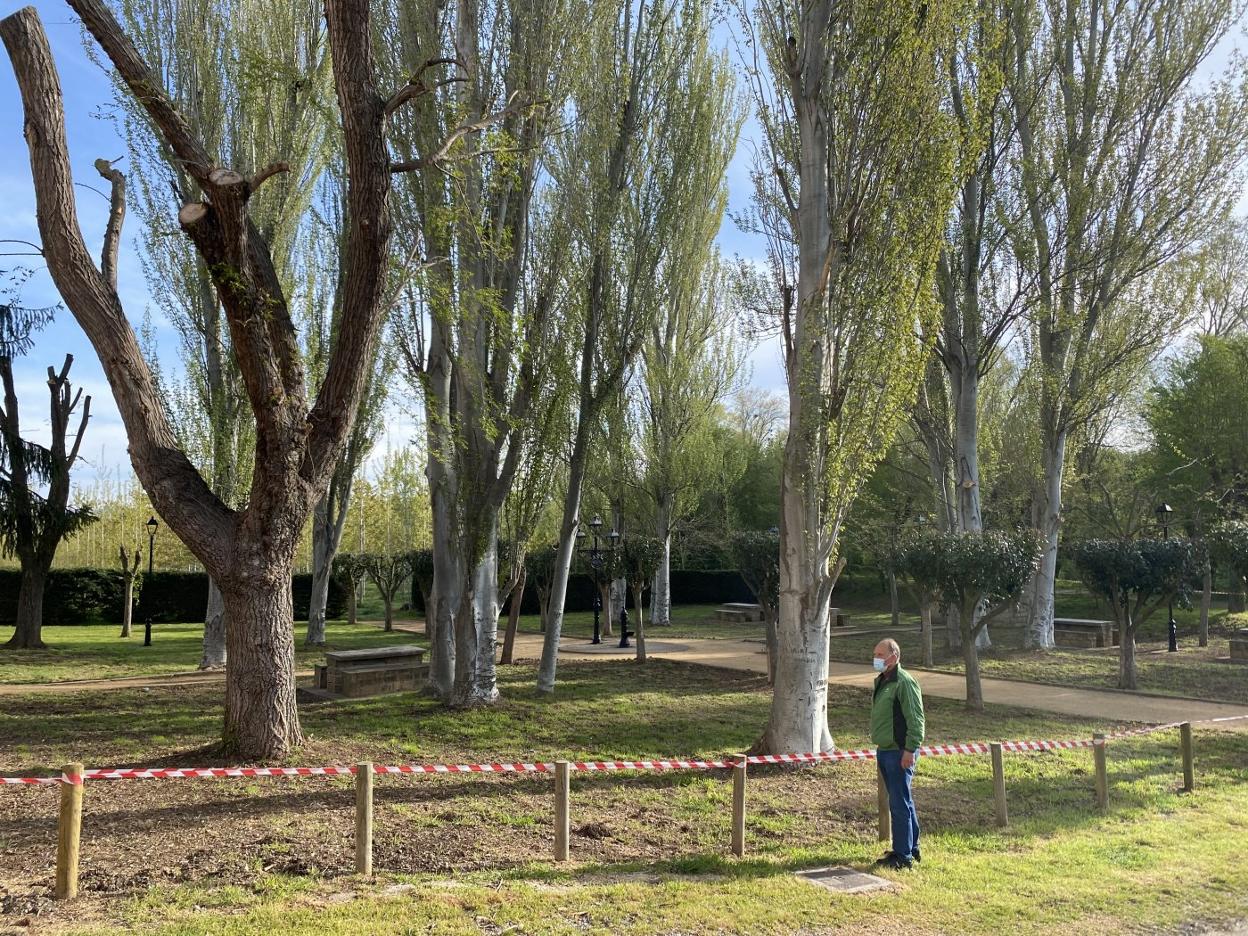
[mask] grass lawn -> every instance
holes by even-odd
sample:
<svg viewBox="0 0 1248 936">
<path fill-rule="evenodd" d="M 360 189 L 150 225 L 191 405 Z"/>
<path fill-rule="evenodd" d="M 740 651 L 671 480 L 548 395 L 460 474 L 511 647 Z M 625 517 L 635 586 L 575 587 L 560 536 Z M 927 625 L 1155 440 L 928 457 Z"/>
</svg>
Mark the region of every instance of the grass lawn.
<svg viewBox="0 0 1248 936">
<path fill-rule="evenodd" d="M 36 932 L 215 934 L 252 933 L 731 933 L 934 932 L 963 933 L 1140 932 L 1248 917 L 1248 871 L 1241 846 L 1248 829 L 1248 735 L 1197 732 L 1197 792 L 1180 796 L 1175 733 L 1114 743 L 1109 750 L 1111 813 L 1095 815 L 1088 750 L 1006 756 L 1012 826 L 994 830 L 988 758 L 929 758 L 921 764 L 915 787 L 923 827 L 924 863 L 911 873 L 892 874 L 896 890 L 857 896 L 832 895 L 794 878 L 791 871 L 832 863 L 865 867 L 876 854 L 874 767 L 851 763 L 807 769 L 759 769 L 750 777 L 746 859 L 728 858 L 730 783 L 724 773 L 580 774 L 573 777 L 573 861 L 561 867 L 549 862 L 553 800 L 549 777 L 492 775 L 376 778 L 375 882 L 352 875 L 352 792 L 348 780 L 92 781 L 86 788 L 81 899 L 69 907 L 49 901 L 55 843 L 56 789 L 0 787 L 0 926 L 29 923 Z M 376 762 L 730 755 L 750 745 L 766 718 L 770 695 L 756 675 L 666 662 L 563 662 L 555 696 L 538 697 L 529 664 L 503 668 L 498 706 L 452 714 L 418 693 L 306 706 L 302 718 L 307 741 L 292 764 Z M 221 722 L 219 689 L 191 688 L 13 698 L 0 709 L 0 769 L 7 774 L 81 759 L 90 766 L 218 764 L 210 748 Z M 1114 726 L 998 708 L 976 718 L 952 701 L 928 701 L 932 742 L 1015 737 L 1082 737 Z M 865 746 L 867 691 L 833 686 L 828 715 L 839 745 Z"/>
<path fill-rule="evenodd" d="M 120 627 L 111 624 L 44 627 L 42 635 L 47 648 L 42 650 L 0 650 L 0 684 L 45 683 L 73 680 L 180 673 L 196 670 L 202 654 L 203 624 L 160 624 L 153 627 L 152 645 L 144 648 L 142 627 L 135 627 L 135 635 L 128 639 L 118 637 Z M 353 627 L 338 621 L 327 625 L 326 647 L 306 647 L 303 642 L 307 622 L 297 622 L 295 626 L 296 667 L 310 668 L 313 662 L 323 662 L 325 650 L 338 650 L 398 643 L 423 642 L 423 638 L 401 632 L 385 633 L 373 624 L 361 622 Z M 12 627 L 0 627 L 0 644 L 11 635 Z"/>
</svg>

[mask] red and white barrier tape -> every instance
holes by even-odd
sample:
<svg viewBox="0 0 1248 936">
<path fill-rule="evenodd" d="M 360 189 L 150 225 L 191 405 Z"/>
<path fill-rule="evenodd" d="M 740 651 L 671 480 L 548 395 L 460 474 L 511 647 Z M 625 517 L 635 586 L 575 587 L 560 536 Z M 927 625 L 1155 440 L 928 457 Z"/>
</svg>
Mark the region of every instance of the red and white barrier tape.
<svg viewBox="0 0 1248 936">
<path fill-rule="evenodd" d="M 85 779 L 96 780 L 269 777 L 348 776 L 358 772 L 354 766 L 317 767 L 88 769 L 80 776 L 63 775 L 52 777 L 0 777 L 0 785 L 81 784 Z M 523 773 L 553 773 L 556 767 L 554 762 L 514 763 L 373 765 L 374 774 Z M 569 762 L 569 770 L 575 772 L 639 770 L 731 769 L 741 760 L 672 760 Z M 798 763 L 875 760 L 878 754 L 874 749 L 747 756 L 744 760 L 750 764 Z M 1004 751 L 1026 752 L 1093 747 L 1098 742 L 1092 739 L 1005 741 L 1000 743 Z M 920 756 L 978 755 L 990 753 L 991 745 L 985 741 L 955 744 L 931 745 L 919 748 Z M 1117 732 L 1106 736 L 1105 741 L 1149 734 L 1178 727 L 1182 721 Z M 1221 723 L 1248 719 L 1248 716 L 1228 716 L 1191 723 Z"/>
</svg>

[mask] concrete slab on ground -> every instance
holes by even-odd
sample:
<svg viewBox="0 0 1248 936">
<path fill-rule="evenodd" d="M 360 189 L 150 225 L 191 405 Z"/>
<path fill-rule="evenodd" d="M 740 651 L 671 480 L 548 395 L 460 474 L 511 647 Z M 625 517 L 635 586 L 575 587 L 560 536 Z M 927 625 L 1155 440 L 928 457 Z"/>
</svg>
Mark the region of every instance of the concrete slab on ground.
<svg viewBox="0 0 1248 936">
<path fill-rule="evenodd" d="M 796 872 L 798 878 L 836 893 L 853 894 L 893 889 L 894 885 L 888 880 L 847 867 L 838 866 L 812 869 Z"/>
</svg>

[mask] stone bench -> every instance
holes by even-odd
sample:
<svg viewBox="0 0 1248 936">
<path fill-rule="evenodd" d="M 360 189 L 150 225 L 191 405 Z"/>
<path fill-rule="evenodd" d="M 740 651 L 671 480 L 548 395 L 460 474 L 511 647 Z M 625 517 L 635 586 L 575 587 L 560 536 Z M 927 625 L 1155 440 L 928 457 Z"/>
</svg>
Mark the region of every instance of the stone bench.
<svg viewBox="0 0 1248 936">
<path fill-rule="evenodd" d="M 398 645 L 389 647 L 344 651 L 333 651 L 326 653 L 326 663 L 314 665 L 315 688 L 329 695 L 346 698 L 351 698 L 421 689 L 428 675 L 428 664 L 423 662 L 424 648 L 413 645 Z"/>
<path fill-rule="evenodd" d="M 1054 641 L 1057 646 L 1088 648 L 1101 648 L 1118 645 L 1118 627 L 1109 620 L 1054 618 Z"/>
<path fill-rule="evenodd" d="M 716 610 L 716 617 L 718 621 L 741 622 L 756 622 L 764 620 L 761 606 L 757 604 L 741 603 L 725 603 Z"/>
<path fill-rule="evenodd" d="M 1240 629 L 1232 634 L 1230 641 L 1230 660 L 1235 663 L 1248 664 L 1248 628 Z"/>
</svg>

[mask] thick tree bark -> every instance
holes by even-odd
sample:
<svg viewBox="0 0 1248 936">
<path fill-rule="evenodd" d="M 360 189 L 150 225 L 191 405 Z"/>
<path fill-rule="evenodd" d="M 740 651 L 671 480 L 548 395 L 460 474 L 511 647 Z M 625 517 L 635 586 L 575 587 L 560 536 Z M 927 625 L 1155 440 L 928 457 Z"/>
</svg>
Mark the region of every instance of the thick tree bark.
<svg viewBox="0 0 1248 936">
<path fill-rule="evenodd" d="M 224 748 L 228 752 L 254 759 L 267 760 L 285 758 L 302 740 L 295 698 L 293 605 L 290 587 L 291 567 L 274 558 L 272 565 L 257 567 L 252 575 L 223 583 L 222 594 L 230 625 L 226 633 L 228 651 L 225 708 Z"/>
<path fill-rule="evenodd" d="M 635 657 L 637 662 L 642 663 L 647 661 L 644 613 L 643 601 L 644 585 L 638 584 L 633 589 L 633 597 L 636 620 L 633 627 L 635 640 L 636 653 Z"/>
<path fill-rule="evenodd" d="M 41 649 L 46 646 L 41 637 L 43 602 L 48 570 L 35 561 L 23 559 L 20 577 L 20 585 L 16 613 L 15 632 L 5 646 L 15 649 Z"/>
<path fill-rule="evenodd" d="M 212 670 L 224 668 L 227 660 L 226 617 L 224 598 L 220 589 L 213 578 L 209 575 L 207 609 L 205 621 L 201 660 L 199 666 L 200 670 Z"/>
<path fill-rule="evenodd" d="M 456 707 L 468 707 L 494 703 L 498 697 L 496 670 L 497 625 L 499 612 L 498 599 L 498 558 L 496 530 L 490 530 L 485 554 L 473 570 L 466 591 L 462 594 L 455 620 L 455 673 L 452 702 Z"/>
</svg>

